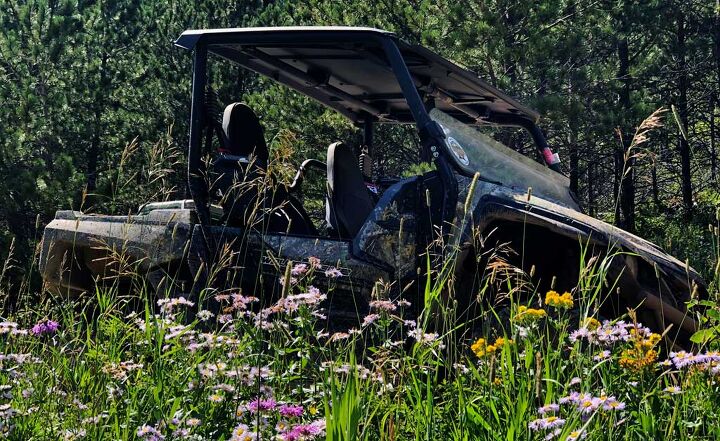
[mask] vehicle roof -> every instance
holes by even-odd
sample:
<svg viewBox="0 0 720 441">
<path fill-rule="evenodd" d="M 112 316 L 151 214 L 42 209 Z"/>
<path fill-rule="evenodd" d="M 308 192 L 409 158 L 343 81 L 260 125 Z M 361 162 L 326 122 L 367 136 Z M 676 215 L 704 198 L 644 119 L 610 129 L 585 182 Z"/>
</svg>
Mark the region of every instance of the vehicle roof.
<svg viewBox="0 0 720 441">
<path fill-rule="evenodd" d="M 372 27 L 275 27 L 186 30 L 174 44 L 190 51 L 201 41 L 207 45 L 208 52 L 230 60 L 313 98 L 356 122 L 372 119 L 388 122 L 409 123 L 414 121 L 398 82 L 388 63 L 382 48 L 382 39 L 390 38 L 396 42 L 421 95 L 432 96 L 437 108 L 467 123 L 479 123 L 502 119 L 497 117 L 519 117 L 536 123 L 540 115 L 479 78 L 472 72 L 463 68 L 422 46 L 405 43 L 390 32 L 373 28 Z"/>
</svg>

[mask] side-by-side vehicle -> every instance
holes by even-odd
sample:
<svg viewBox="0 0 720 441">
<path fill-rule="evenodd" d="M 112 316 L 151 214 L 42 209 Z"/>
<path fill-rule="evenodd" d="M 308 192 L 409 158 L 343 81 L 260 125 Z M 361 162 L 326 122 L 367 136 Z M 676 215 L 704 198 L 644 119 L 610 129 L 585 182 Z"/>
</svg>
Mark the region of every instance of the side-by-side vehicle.
<svg viewBox="0 0 720 441">
<path fill-rule="evenodd" d="M 696 272 L 655 245 L 583 213 L 538 125 L 539 115 L 470 72 L 419 45 L 408 44 L 390 32 L 367 28 L 333 27 L 290 27 L 195 30 L 185 31 L 174 44 L 193 54 L 192 99 L 189 146 L 187 158 L 189 199 L 148 203 L 132 216 L 109 216 L 61 210 L 45 229 L 40 267 L 48 288 L 66 293 L 92 290 L 104 277 L 123 275 L 111 255 L 126 255 L 156 290 L 193 295 L 207 287 L 240 289 L 249 294 L 282 295 L 281 281 L 288 262 L 307 262 L 309 258 L 340 271 L 317 271 L 315 284 L 333 287 L 328 306 L 328 320 L 350 320 L 366 313 L 372 292 L 394 297 L 407 296 L 413 303 L 423 291 L 428 267 L 433 271 L 454 258 L 455 295 L 461 308 L 477 307 L 477 280 L 488 270 L 488 248 L 503 244 L 516 252 L 505 254 L 504 263 L 531 274 L 537 290 L 571 290 L 578 282 L 583 256 L 616 254 L 606 269 L 610 287 L 600 312 L 607 318 L 616 317 L 638 306 L 638 318 L 656 330 L 672 329 L 665 335 L 671 345 L 687 346 L 698 325 L 685 306 L 694 291 L 700 298 L 707 294 L 705 284 Z M 339 139 L 327 148 L 326 161 L 305 160 L 293 185 L 280 186 L 270 194 L 264 184 L 250 192 L 233 190 L 234 184 L 266 179 L 267 150 L 259 117 L 248 106 L 238 103 L 227 105 L 220 124 L 209 112 L 208 62 L 232 62 L 311 98 L 344 116 L 363 132 L 362 146 Z M 359 151 L 372 158 L 377 125 L 404 124 L 415 129 L 419 138 L 417 161 L 431 164 L 424 173 L 405 178 L 368 175 L 367 164 L 358 165 Z M 299 197 L 308 168 L 319 168 L 326 173 L 326 218 L 322 225 L 309 216 Z M 481 129 L 491 127 L 514 127 L 526 130 L 537 149 L 538 162 L 500 143 Z M 382 280 L 389 289 L 377 290 L 377 282 Z M 213 265 L 222 265 L 224 271 L 214 272 Z M 208 153 L 205 145 L 219 145 Z M 206 169 L 208 155 L 214 165 Z M 492 264 L 495 273 L 502 265 Z"/>
</svg>

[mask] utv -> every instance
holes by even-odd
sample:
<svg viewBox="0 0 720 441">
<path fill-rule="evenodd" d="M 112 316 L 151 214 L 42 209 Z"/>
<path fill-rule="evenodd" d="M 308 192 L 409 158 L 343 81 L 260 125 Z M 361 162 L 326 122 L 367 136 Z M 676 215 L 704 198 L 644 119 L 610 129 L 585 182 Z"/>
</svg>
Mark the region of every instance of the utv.
<svg viewBox="0 0 720 441">
<path fill-rule="evenodd" d="M 292 263 L 312 261 L 338 270 L 317 272 L 316 284 L 334 287 L 328 306 L 328 321 L 355 319 L 366 312 L 372 295 L 418 298 L 426 287 L 428 271 L 436 272 L 450 261 L 456 302 L 464 312 L 483 306 L 475 298 L 483 274 L 513 267 L 539 290 L 571 290 L 580 279 L 581 263 L 594 255 L 612 256 L 601 314 L 611 319 L 639 306 L 638 318 L 659 333 L 669 328 L 668 341 L 685 347 L 698 326 L 685 307 L 692 295 L 706 296 L 706 285 L 695 271 L 645 240 L 583 214 L 537 122 L 539 115 L 464 69 L 425 48 L 403 42 L 392 33 L 370 28 L 322 27 L 287 27 L 196 30 L 185 31 L 174 44 L 193 53 L 192 101 L 188 157 L 188 200 L 148 203 L 132 216 L 95 215 L 60 210 L 44 232 L 40 268 L 48 288 L 60 293 L 86 292 L 107 278 L 119 278 L 139 270 L 159 295 L 197 295 L 210 289 L 240 289 L 249 294 L 279 295 Z M 209 55 L 237 64 L 310 97 L 343 115 L 363 131 L 362 145 L 330 144 L 325 162 L 310 158 L 301 165 L 294 183 L 271 191 L 263 176 L 268 153 L 258 117 L 245 104 L 230 104 L 219 119 L 207 76 Z M 411 124 L 418 132 L 418 160 L 430 164 L 429 171 L 405 179 L 374 175 L 369 166 L 377 124 Z M 311 167 L 326 172 L 326 225 L 315 225 L 300 200 L 303 178 Z M 537 150 L 538 162 L 500 143 L 482 130 L 494 127 L 513 127 L 527 130 Z M 488 256 L 500 244 L 511 250 L 498 265 Z M 248 182 L 261 182 L 252 192 L 236 188 Z M 131 262 L 136 270 L 125 270 Z"/>
</svg>

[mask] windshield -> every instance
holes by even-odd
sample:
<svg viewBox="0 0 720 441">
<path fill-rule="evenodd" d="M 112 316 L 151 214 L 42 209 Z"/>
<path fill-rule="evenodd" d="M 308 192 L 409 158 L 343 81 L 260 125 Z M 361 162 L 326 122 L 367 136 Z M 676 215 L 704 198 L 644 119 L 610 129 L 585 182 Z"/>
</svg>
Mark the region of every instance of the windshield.
<svg viewBox="0 0 720 441">
<path fill-rule="evenodd" d="M 569 182 L 566 177 L 513 150 L 481 132 L 475 127 L 464 123 L 437 109 L 432 109 L 428 115 L 441 126 L 446 136 L 445 140 L 452 159 L 460 169 L 470 176 L 479 173 L 481 178 L 526 192 L 528 187 L 532 187 L 536 194 L 538 189 L 546 196 L 565 199 L 568 193 Z"/>
</svg>

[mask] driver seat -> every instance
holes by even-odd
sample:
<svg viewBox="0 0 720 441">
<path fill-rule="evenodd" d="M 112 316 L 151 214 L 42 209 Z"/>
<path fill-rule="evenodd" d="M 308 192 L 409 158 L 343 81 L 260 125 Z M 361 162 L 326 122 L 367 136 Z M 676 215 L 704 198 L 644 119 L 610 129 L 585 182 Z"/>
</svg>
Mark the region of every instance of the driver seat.
<svg viewBox="0 0 720 441">
<path fill-rule="evenodd" d="M 328 196 L 326 202 L 326 223 L 343 238 L 354 238 L 373 209 L 374 204 L 367 189 L 358 165 L 358 160 L 351 148 L 340 142 L 336 142 L 330 145 L 327 152 L 327 170 Z"/>
</svg>

